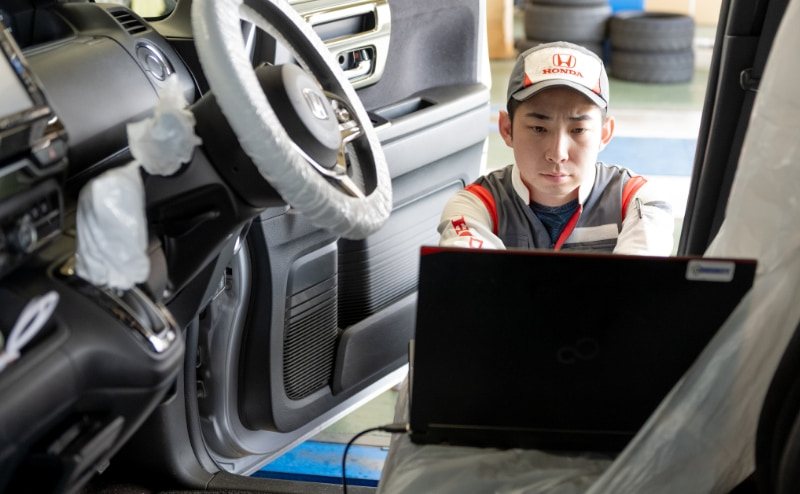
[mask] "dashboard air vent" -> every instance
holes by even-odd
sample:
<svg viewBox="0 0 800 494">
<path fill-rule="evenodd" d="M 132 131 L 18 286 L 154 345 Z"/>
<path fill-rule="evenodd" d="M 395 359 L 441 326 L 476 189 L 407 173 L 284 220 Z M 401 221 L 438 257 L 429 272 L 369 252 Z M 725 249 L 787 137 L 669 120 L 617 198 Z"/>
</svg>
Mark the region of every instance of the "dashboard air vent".
<svg viewBox="0 0 800 494">
<path fill-rule="evenodd" d="M 134 35 L 146 31 L 147 29 L 143 22 L 129 12 L 124 10 L 115 10 L 110 12 L 129 34 Z"/>
</svg>

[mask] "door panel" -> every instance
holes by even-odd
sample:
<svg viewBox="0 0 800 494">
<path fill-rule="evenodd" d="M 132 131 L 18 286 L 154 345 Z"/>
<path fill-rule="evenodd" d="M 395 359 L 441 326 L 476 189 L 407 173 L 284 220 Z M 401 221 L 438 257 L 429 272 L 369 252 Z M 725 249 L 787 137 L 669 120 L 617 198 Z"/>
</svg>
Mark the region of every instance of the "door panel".
<svg viewBox="0 0 800 494">
<path fill-rule="evenodd" d="M 331 408 L 371 388 L 374 382 L 402 368 L 407 362 L 408 341 L 413 335 L 419 246 L 437 242 L 439 214 L 448 198 L 480 174 L 489 119 L 488 88 L 482 81 L 478 56 L 483 37 L 482 1 L 416 2 L 401 0 L 367 2 L 360 0 L 349 2 L 323 0 L 294 3 L 296 9 L 315 27 L 344 70 L 351 72 L 360 97 L 374 120 L 393 180 L 393 212 L 386 224 L 370 238 L 358 241 L 329 238 L 324 233 L 309 231 L 303 220 L 289 211 L 254 224 L 249 244 L 253 260 L 253 306 L 247 318 L 242 357 L 240 409 L 244 424 L 253 429 L 290 432 L 317 422 Z M 356 68 L 350 55 L 372 49 L 361 68 Z M 316 342 L 294 356 L 288 349 L 307 339 Z M 299 306 L 303 314 L 301 336 L 296 336 L 294 316 Z M 275 60 L 284 60 L 288 51 L 276 46 Z M 287 380 L 288 373 L 300 377 L 302 384 Z M 291 305 L 290 301 L 303 301 L 301 306 Z M 304 265 L 313 258 L 313 269 Z"/>
<path fill-rule="evenodd" d="M 205 485 L 213 478 L 225 480 L 219 471 L 247 475 L 405 377 L 409 341 L 413 334 L 416 310 L 416 286 L 420 245 L 437 243 L 439 215 L 447 198 L 478 176 L 482 168 L 489 125 L 488 57 L 485 42 L 483 0 L 449 0 L 430 2 L 411 0 L 310 0 L 291 3 L 314 26 L 351 80 L 372 118 L 387 159 L 393 185 L 393 212 L 381 230 L 364 240 L 345 240 L 315 227 L 288 207 L 270 207 L 251 224 L 244 243 L 226 269 L 216 298 L 189 329 L 188 339 L 199 343 L 190 355 L 183 397 L 165 405 L 146 427 L 148 434 L 131 449 L 140 462 L 150 436 L 170 437 L 165 451 L 147 456 L 148 471 L 162 471 L 186 484 Z M 287 49 L 266 34 L 244 30 L 253 49 L 255 64 L 292 62 Z M 163 28 L 191 66 L 193 57 L 179 21 L 167 18 Z M 188 437 L 168 426 L 187 409 Z M 201 73 L 197 78 L 200 94 L 206 90 Z"/>
<path fill-rule="evenodd" d="M 704 106 L 692 179 L 678 251 L 678 255 L 702 255 L 716 235 L 724 219 L 728 199 L 758 88 L 758 84 L 779 23 L 789 0 L 753 2 L 741 0 L 727 0 L 722 3 L 713 57 L 709 73 L 709 85 Z"/>
<path fill-rule="evenodd" d="M 365 87 L 374 84 L 380 80 L 386 67 L 392 26 L 390 4 L 385 0 L 374 0 L 345 2 L 329 1 L 294 2 L 295 8 L 314 29 L 329 48 L 334 58 L 338 60 L 343 71 L 355 88 Z"/>
</svg>

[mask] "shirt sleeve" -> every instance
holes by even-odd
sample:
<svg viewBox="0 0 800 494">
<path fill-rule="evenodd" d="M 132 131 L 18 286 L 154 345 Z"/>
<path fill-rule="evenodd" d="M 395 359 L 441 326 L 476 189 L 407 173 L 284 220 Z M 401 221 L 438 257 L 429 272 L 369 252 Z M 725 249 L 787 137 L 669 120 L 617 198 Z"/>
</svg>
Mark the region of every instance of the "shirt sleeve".
<svg viewBox="0 0 800 494">
<path fill-rule="evenodd" d="M 438 229 L 440 236 L 439 246 L 452 247 L 482 248 L 495 249 L 505 249 L 503 242 L 493 233 L 494 227 L 491 215 L 481 200 L 473 194 L 464 190 L 460 190 L 447 203 L 443 211 Z"/>
<path fill-rule="evenodd" d="M 669 256 L 673 251 L 675 222 L 671 204 L 652 182 L 646 182 L 636 193 L 629 204 L 626 213 L 614 252 L 616 254 Z"/>
</svg>

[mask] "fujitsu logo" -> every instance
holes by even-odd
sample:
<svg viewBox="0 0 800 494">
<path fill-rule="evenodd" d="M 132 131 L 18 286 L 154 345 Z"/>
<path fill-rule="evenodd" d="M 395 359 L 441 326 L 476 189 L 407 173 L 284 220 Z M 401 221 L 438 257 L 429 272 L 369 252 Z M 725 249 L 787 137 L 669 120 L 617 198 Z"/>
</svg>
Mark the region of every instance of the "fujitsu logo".
<svg viewBox="0 0 800 494">
<path fill-rule="evenodd" d="M 552 60 L 553 68 L 543 69 L 542 74 L 566 74 L 582 78 L 584 77 L 579 71 L 573 70 L 577 63 L 577 59 L 574 55 L 562 54 L 553 54 Z"/>
</svg>

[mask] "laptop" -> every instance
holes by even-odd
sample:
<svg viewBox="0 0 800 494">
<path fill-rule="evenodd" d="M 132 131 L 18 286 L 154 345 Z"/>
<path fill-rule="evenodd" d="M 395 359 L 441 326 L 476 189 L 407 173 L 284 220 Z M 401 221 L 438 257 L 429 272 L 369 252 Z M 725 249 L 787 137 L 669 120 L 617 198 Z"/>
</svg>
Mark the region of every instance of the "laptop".
<svg viewBox="0 0 800 494">
<path fill-rule="evenodd" d="M 487 250 L 422 247 L 415 336 L 410 349 L 410 425 L 412 441 L 419 444 L 447 444 L 486 447 L 609 452 L 621 451 L 693 362 L 752 285 L 757 263 L 753 260 L 579 254 L 547 251 Z"/>
</svg>

